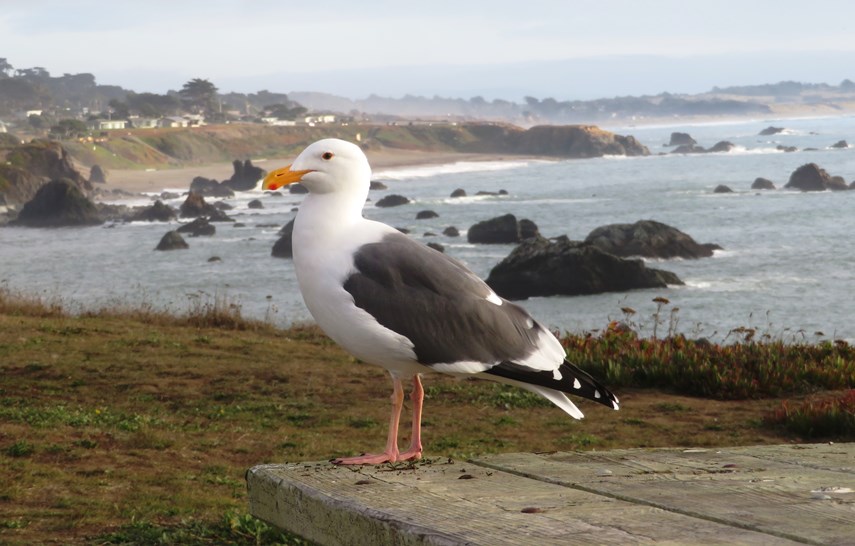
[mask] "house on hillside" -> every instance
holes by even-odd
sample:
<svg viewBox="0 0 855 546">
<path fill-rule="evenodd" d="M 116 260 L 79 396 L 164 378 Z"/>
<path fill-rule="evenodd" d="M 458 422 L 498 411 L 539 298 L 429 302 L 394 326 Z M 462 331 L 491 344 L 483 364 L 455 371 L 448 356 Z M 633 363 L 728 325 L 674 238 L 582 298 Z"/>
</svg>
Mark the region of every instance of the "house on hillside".
<svg viewBox="0 0 855 546">
<path fill-rule="evenodd" d="M 172 116 L 166 117 L 160 119 L 158 123 L 158 127 L 171 128 L 180 127 L 184 128 L 189 126 L 189 121 L 183 117 L 177 116 Z"/>
<path fill-rule="evenodd" d="M 145 128 L 143 129 L 155 128 L 159 126 L 159 120 L 156 118 L 133 117 L 129 120 L 134 128 Z"/>
<path fill-rule="evenodd" d="M 95 131 L 102 131 L 126 129 L 128 124 L 128 120 L 116 119 L 94 119 L 87 122 L 89 129 Z"/>
<path fill-rule="evenodd" d="M 282 120 L 278 118 L 274 117 L 264 117 L 260 119 L 265 124 L 273 126 L 294 126 L 298 123 L 293 120 Z"/>
<path fill-rule="evenodd" d="M 304 117 L 303 122 L 309 126 L 313 126 L 319 124 L 330 124 L 336 122 L 336 116 L 333 114 L 312 114 Z"/>
</svg>

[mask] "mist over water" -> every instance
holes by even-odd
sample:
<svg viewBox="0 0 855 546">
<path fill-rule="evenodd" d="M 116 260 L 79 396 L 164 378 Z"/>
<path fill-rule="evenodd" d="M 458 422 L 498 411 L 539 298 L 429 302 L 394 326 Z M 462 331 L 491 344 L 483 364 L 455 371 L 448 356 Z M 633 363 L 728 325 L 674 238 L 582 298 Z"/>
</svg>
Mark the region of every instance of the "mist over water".
<svg viewBox="0 0 855 546">
<path fill-rule="evenodd" d="M 678 332 L 720 340 L 734 327 L 747 326 L 786 340 L 841 338 L 855 341 L 852 264 L 854 256 L 855 192 L 798 193 L 782 189 L 793 170 L 810 161 L 850 182 L 855 178 L 855 149 L 829 149 L 839 139 L 855 143 L 855 118 L 769 120 L 687 126 L 608 127 L 617 133 L 633 135 L 651 149 L 653 156 L 551 161 L 466 162 L 375 172 L 374 179 L 387 183 L 388 191 L 372 191 L 364 215 L 408 230 L 418 241 L 439 243 L 483 277 L 514 248 L 510 245 L 469 245 L 464 232 L 473 223 L 506 213 L 533 220 L 545 236 L 565 235 L 582 240 L 592 229 L 605 224 L 651 219 L 676 227 L 702 243 L 717 243 L 725 249 L 707 260 L 650 260 L 647 265 L 672 271 L 686 282 L 685 286 L 578 297 L 533 298 L 520 303 L 551 328 L 576 332 L 603 328 L 611 319 L 623 319 L 622 306 L 639 312 L 631 318 L 651 333 L 657 295 L 672 302 L 663 308 L 661 333 L 667 329 L 671 309 L 677 307 Z M 269 256 L 279 228 L 258 227 L 267 223 L 286 224 L 302 196 L 273 197 L 254 190 L 226 200 L 236 208 L 228 213 L 246 227 L 218 224 L 215 237 L 188 238 L 189 251 L 154 252 L 161 235 L 178 224 L 146 223 L 55 230 L 0 228 L 0 283 L 14 291 L 58 298 L 76 310 L 119 304 L 131 306 L 144 304 L 184 313 L 193 302 L 220 297 L 240 305 L 245 316 L 272 320 L 281 325 L 310 320 L 299 293 L 291 262 Z M 725 139 L 738 147 L 729 153 L 663 156 L 672 131 L 687 132 L 706 149 Z M 409 205 L 381 210 L 372 204 L 387 193 L 400 193 L 415 201 Z M 761 192 L 748 189 L 757 176 L 771 179 L 779 189 Z M 768 125 L 788 128 L 785 133 L 766 137 L 757 134 Z M 463 232 L 460 238 L 442 237 L 443 228 L 453 225 Z M 439 218 L 415 221 L 416 211 L 435 210 Z M 474 196 L 475 192 L 508 190 L 509 196 Z M 257 197 L 265 203 L 262 210 L 248 209 L 246 204 Z M 451 199 L 451 191 L 463 187 L 471 197 Z M 719 183 L 733 188 L 733 194 L 713 194 Z M 784 154 L 777 146 L 797 146 L 798 152 Z M 208 263 L 211 256 L 220 256 L 221 262 Z M 177 207 L 184 197 L 168 202 Z"/>
</svg>

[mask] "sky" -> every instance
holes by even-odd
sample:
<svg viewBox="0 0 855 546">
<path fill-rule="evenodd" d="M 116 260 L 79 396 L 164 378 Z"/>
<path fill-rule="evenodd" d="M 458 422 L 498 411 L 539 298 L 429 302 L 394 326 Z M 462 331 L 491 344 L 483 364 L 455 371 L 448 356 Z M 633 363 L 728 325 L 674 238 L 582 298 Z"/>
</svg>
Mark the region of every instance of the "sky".
<svg viewBox="0 0 855 546">
<path fill-rule="evenodd" d="M 43 67 L 53 75 L 93 73 L 98 83 L 116 85 L 139 92 L 163 93 L 197 77 L 209 80 L 223 92 L 253 92 L 264 89 L 275 92 L 318 91 L 359 99 L 372 94 L 393 97 L 406 95 L 521 100 L 525 96 L 571 100 L 661 93 L 700 93 L 721 86 L 773 83 L 784 80 L 836 84 L 855 77 L 855 3 L 850 0 L 723 0 L 699 2 L 684 0 L 447 1 L 241 0 L 0 0 L 0 55 L 16 68 Z"/>
</svg>

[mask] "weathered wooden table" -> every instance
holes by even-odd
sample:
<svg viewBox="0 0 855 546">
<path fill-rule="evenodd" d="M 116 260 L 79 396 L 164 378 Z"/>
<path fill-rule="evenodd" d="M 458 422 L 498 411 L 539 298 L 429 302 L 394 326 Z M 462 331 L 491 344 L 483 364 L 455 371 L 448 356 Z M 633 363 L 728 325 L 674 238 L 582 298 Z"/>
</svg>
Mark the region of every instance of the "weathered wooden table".
<svg viewBox="0 0 855 546">
<path fill-rule="evenodd" d="M 466 462 L 436 459 L 412 465 L 365 467 L 336 467 L 326 462 L 254 466 L 247 474 L 251 514 L 323 545 L 457 544 L 509 545 L 594 544 L 824 544 L 855 545 L 855 444 L 815 444 L 707 449 L 647 449 L 595 452 L 519 453 L 492 456 Z"/>
</svg>

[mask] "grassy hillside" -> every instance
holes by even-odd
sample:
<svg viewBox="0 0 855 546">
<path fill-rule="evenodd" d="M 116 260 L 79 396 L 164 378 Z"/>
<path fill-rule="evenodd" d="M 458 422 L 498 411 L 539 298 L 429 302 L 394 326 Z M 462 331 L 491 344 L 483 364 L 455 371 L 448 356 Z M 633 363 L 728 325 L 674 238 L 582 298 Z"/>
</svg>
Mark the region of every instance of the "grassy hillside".
<svg viewBox="0 0 855 546">
<path fill-rule="evenodd" d="M 547 126 L 526 130 L 510 125 L 475 123 L 455 125 L 438 123 L 429 125 L 341 125 L 274 127 L 251 124 L 216 125 L 197 128 L 147 129 L 109 132 L 104 139 L 94 142 L 69 141 L 63 143 L 78 162 L 88 166 L 96 163 L 107 169 L 152 168 L 167 168 L 171 166 L 203 164 L 244 159 L 292 156 L 317 139 L 333 137 L 360 143 L 364 149 L 377 151 L 386 149 L 413 150 L 432 152 L 489 153 L 543 155 L 562 157 L 590 157 L 606 153 L 636 155 L 649 153 L 632 138 L 620 137 L 592 126 Z"/>
<path fill-rule="evenodd" d="M 241 319 L 240 310 L 223 302 L 201 303 L 179 318 L 145 310 L 105 310 L 81 316 L 67 315 L 59 305 L 15 297 L 0 291 L 0 543 L 223 544 L 301 543 L 298 538 L 284 536 L 248 516 L 244 472 L 257 463 L 318 460 L 380 449 L 385 439 L 390 381 L 381 369 L 355 361 L 312 326 L 283 330 Z M 599 362 L 611 377 L 624 365 L 629 370 L 665 369 L 667 360 L 682 355 L 679 373 L 639 376 L 637 372 L 617 374 L 616 392 L 623 403 L 619 413 L 587 401 L 578 402 L 587 419 L 577 422 L 535 395 L 491 382 L 427 375 L 424 432 L 426 457 L 460 459 L 485 453 L 669 446 L 712 446 L 781 443 L 816 438 L 763 421 L 783 407 L 781 398 L 719 400 L 688 396 L 677 387 L 685 369 L 706 369 L 710 358 L 718 360 L 729 352 L 716 346 L 676 344 L 661 339 L 661 345 L 618 334 L 601 338 L 569 337 L 564 343 L 579 362 Z M 800 392 L 815 391 L 814 368 L 792 360 L 803 371 L 798 388 L 776 394 L 793 400 L 786 412 L 796 414 Z M 853 351 L 841 346 L 828 366 L 851 375 Z M 747 357 L 733 351 L 729 368 L 749 372 L 757 358 L 750 343 Z M 824 437 L 838 441 L 852 438 L 853 423 L 847 432 Z M 853 404 L 838 409 L 851 417 Z M 766 349 L 772 357 L 779 348 L 770 344 Z M 644 390 L 634 383 L 659 385 Z"/>
</svg>

